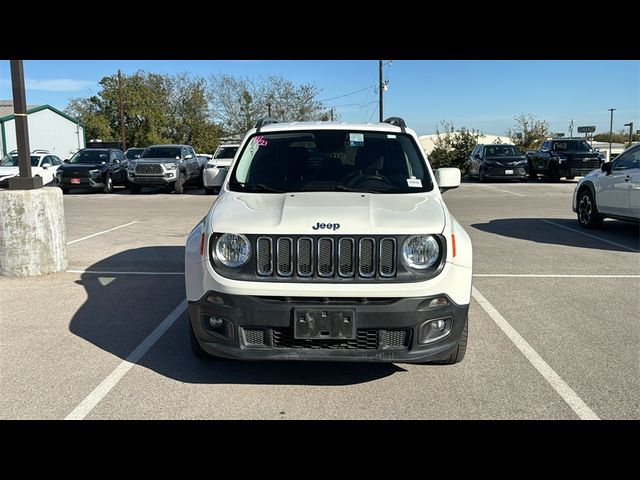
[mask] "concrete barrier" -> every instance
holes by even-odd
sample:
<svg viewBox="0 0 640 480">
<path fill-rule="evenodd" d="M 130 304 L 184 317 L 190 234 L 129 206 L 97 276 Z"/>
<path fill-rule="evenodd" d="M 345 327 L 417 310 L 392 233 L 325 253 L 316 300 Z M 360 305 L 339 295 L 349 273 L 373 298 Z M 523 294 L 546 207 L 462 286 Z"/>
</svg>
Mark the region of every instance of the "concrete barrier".
<svg viewBox="0 0 640 480">
<path fill-rule="evenodd" d="M 34 190 L 0 190 L 0 276 L 31 276 L 64 271 L 67 267 L 66 237 L 63 196 L 60 188 L 42 188 Z"/>
</svg>

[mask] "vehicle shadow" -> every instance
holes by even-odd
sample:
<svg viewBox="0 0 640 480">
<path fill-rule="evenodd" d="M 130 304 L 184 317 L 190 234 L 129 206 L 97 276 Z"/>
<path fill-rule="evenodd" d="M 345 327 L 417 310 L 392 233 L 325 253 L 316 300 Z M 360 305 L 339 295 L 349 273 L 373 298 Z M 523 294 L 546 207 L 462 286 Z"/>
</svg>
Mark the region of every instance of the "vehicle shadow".
<svg viewBox="0 0 640 480">
<path fill-rule="evenodd" d="M 71 332 L 105 351 L 124 359 L 154 330 L 185 297 L 184 276 L 172 274 L 183 271 L 184 247 L 174 246 L 155 246 L 127 250 L 97 262 L 89 267 L 77 282 L 86 289 L 87 300 L 74 315 L 69 326 Z M 254 362 L 217 359 L 202 362 L 192 355 L 189 344 L 188 317 L 185 311 L 137 364 L 164 376 L 185 383 L 199 383 L 303 385 L 350 385 L 372 381 L 406 370 L 394 364 L 323 362 L 280 362 L 276 361 Z M 169 272 L 165 275 L 136 275 L 116 272 L 142 272 Z"/>
<path fill-rule="evenodd" d="M 605 220 L 602 230 L 584 230 L 580 227 L 575 219 L 547 218 L 510 218 L 492 220 L 486 223 L 480 223 L 472 224 L 471 227 L 484 232 L 541 243 L 611 251 L 628 252 L 627 248 L 606 242 L 615 242 L 636 250 L 640 249 L 640 230 L 638 224 L 614 220 Z"/>
</svg>

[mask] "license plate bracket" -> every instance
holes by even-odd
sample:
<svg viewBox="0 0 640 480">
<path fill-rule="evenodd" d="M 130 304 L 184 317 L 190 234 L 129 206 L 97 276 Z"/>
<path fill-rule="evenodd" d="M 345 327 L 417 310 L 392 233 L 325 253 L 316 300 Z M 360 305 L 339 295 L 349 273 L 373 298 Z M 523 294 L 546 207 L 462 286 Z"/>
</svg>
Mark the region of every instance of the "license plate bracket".
<svg viewBox="0 0 640 480">
<path fill-rule="evenodd" d="M 299 339 L 356 339 L 355 309 L 324 309 L 294 309 L 294 338 Z"/>
</svg>

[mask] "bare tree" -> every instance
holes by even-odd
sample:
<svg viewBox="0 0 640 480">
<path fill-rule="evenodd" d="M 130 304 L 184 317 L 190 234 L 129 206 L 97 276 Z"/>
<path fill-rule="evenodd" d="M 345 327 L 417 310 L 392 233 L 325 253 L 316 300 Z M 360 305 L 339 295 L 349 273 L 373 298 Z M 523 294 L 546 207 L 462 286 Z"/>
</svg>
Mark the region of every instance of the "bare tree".
<svg viewBox="0 0 640 480">
<path fill-rule="evenodd" d="M 524 151 L 537 148 L 549 135 L 549 122 L 542 120 L 538 120 L 531 114 L 515 116 L 515 127 L 507 129 L 506 133 L 517 147 Z"/>
</svg>

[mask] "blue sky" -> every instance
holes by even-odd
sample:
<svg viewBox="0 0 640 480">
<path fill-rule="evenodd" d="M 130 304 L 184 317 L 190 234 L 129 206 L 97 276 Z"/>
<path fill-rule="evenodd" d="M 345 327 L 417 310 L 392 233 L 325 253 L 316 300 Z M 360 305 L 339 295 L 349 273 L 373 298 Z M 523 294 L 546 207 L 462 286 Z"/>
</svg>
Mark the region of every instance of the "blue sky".
<svg viewBox="0 0 640 480">
<path fill-rule="evenodd" d="M 513 123 L 514 116 L 527 113 L 549 121 L 552 132 L 568 132 L 570 119 L 577 125 L 596 125 L 598 132 L 609 132 L 609 108 L 617 108 L 614 117 L 614 130 L 622 130 L 623 124 L 633 121 L 636 129 L 640 129 L 640 61 L 492 60 L 411 61 L 403 60 L 386 65 L 384 76 L 390 83 L 385 95 L 384 116 L 402 116 L 419 134 L 432 133 L 442 120 L 453 121 L 456 127 L 476 128 L 486 133 L 502 135 Z M 310 60 L 203 61 L 187 60 L 122 61 L 112 60 L 28 60 L 24 64 L 27 87 L 27 103 L 32 104 L 49 104 L 64 110 L 70 98 L 97 93 L 99 79 L 120 69 L 125 73 L 132 73 L 139 69 L 160 73 L 188 73 L 205 76 L 223 73 L 246 76 L 282 75 L 296 83 L 312 83 L 322 89 L 318 99 L 327 99 L 362 90 L 358 93 L 327 101 L 326 106 L 335 106 L 343 121 L 377 121 L 377 93 L 373 88 L 378 82 L 378 62 L 373 60 L 348 61 Z M 11 99 L 9 61 L 0 59 L 0 99 Z"/>
</svg>

